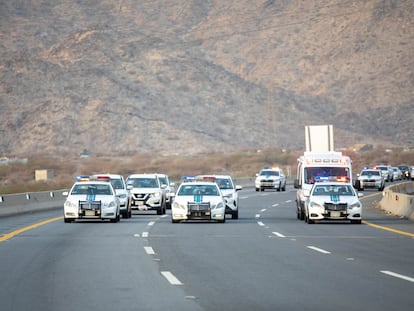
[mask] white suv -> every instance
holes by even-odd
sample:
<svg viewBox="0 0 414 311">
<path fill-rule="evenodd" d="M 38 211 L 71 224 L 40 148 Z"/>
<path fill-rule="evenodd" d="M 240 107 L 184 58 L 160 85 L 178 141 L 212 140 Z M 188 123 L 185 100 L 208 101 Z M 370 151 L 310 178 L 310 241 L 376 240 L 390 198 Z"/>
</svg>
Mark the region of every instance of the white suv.
<svg viewBox="0 0 414 311">
<path fill-rule="evenodd" d="M 166 205 L 165 186 L 161 185 L 157 174 L 134 174 L 127 177 L 127 188 L 131 194 L 131 210 L 156 210 L 158 215 L 166 214 Z"/>
<path fill-rule="evenodd" d="M 232 215 L 232 219 L 238 219 L 239 206 L 238 191 L 242 190 L 242 186 L 234 184 L 231 176 L 227 175 L 201 175 L 196 177 L 196 179 L 207 180 L 215 181 L 219 187 L 221 191 L 225 201 L 226 205 L 225 213 Z"/>
<path fill-rule="evenodd" d="M 284 174 L 282 169 L 278 168 L 263 168 L 256 176 L 255 183 L 255 187 L 256 191 L 263 191 L 266 189 L 274 189 L 278 191 L 286 191 L 286 177 Z"/>
<path fill-rule="evenodd" d="M 114 174 L 96 174 L 89 177 L 92 179 L 110 182 L 112 185 L 120 202 L 120 212 L 123 218 L 130 218 L 131 216 L 130 198 L 130 194 L 127 189 L 125 181 L 122 175 Z"/>
<path fill-rule="evenodd" d="M 173 195 L 175 191 L 175 183 L 171 183 L 170 184 L 168 175 L 164 174 L 157 174 L 161 185 L 163 187 L 165 184 L 165 189 L 164 189 L 166 201 L 166 207 L 167 209 L 171 209 L 171 205 L 173 200 Z"/>
</svg>

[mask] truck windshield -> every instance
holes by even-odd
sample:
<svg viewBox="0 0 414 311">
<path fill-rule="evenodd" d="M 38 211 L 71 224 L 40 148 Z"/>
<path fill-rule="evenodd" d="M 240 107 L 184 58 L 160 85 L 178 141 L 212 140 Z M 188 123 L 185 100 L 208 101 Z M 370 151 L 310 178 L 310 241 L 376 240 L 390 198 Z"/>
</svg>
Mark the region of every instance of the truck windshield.
<svg viewBox="0 0 414 311">
<path fill-rule="evenodd" d="M 304 177 L 305 183 L 309 184 L 313 184 L 317 180 L 323 178 L 342 177 L 346 177 L 350 178 L 351 176 L 350 175 L 349 168 L 345 167 L 306 167 L 304 171 Z"/>
</svg>

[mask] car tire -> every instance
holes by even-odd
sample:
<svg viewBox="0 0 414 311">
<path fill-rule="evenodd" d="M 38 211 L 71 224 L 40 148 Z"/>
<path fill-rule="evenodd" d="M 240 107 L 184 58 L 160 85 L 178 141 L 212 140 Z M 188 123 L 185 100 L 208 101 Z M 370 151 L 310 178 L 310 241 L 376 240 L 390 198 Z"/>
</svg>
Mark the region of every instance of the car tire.
<svg viewBox="0 0 414 311">
<path fill-rule="evenodd" d="M 362 220 L 360 219 L 356 220 L 351 220 L 351 224 L 361 224 L 362 222 Z"/>
<path fill-rule="evenodd" d="M 232 213 L 232 219 L 238 219 L 238 210 L 237 210 L 233 212 Z"/>
<path fill-rule="evenodd" d="M 64 218 L 64 223 L 70 223 L 74 220 L 68 218 Z"/>
</svg>

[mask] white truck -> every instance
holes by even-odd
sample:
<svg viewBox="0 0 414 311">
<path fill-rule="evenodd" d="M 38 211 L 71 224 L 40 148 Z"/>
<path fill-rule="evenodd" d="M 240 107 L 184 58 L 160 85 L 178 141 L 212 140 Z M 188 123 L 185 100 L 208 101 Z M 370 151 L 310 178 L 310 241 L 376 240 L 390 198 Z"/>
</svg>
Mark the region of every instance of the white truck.
<svg viewBox="0 0 414 311">
<path fill-rule="evenodd" d="M 313 151 L 308 151 L 297 159 L 297 176 L 294 182 L 294 186 L 297 190 L 296 204 L 297 206 L 297 218 L 304 221 L 305 215 L 305 202 L 309 196 L 311 188 L 315 182 L 326 180 L 346 181 L 352 184 L 352 162 L 349 156 L 344 156 L 341 152 L 329 151 L 325 152 Z"/>
</svg>

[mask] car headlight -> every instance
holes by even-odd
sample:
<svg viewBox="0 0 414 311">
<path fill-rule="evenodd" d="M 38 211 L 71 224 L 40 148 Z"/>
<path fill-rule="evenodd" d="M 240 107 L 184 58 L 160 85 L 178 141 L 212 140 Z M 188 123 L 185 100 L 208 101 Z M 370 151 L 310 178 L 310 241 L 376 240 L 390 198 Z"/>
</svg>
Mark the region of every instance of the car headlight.
<svg viewBox="0 0 414 311">
<path fill-rule="evenodd" d="M 160 197 L 160 193 L 158 192 L 150 194 L 150 197 L 154 198 L 159 197 Z"/>
<path fill-rule="evenodd" d="M 103 203 L 103 207 L 106 208 L 112 208 L 116 206 L 116 202 L 114 201 L 109 202 L 111 203 Z"/>
<path fill-rule="evenodd" d="M 212 209 L 217 209 L 225 207 L 224 206 L 222 202 L 217 203 L 216 205 L 212 205 Z"/>
<path fill-rule="evenodd" d="M 74 208 L 78 207 L 77 203 L 69 201 L 68 199 L 66 202 L 65 200 L 64 206 L 68 208 Z"/>
<path fill-rule="evenodd" d="M 185 209 L 185 206 L 175 201 L 173 204 L 173 208 L 178 208 Z"/>
<path fill-rule="evenodd" d="M 361 208 L 362 206 L 361 202 L 357 201 L 358 202 L 355 202 L 349 205 L 350 210 L 351 209 L 356 208 Z"/>
<path fill-rule="evenodd" d="M 123 194 L 119 195 L 119 199 L 120 198 L 124 199 L 128 197 L 127 196 L 126 194 Z"/>
<path fill-rule="evenodd" d="M 320 204 L 316 202 L 312 201 L 309 203 L 309 206 L 312 208 L 323 208 L 323 205 Z"/>
</svg>

